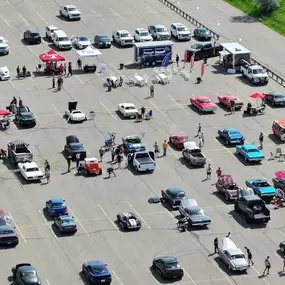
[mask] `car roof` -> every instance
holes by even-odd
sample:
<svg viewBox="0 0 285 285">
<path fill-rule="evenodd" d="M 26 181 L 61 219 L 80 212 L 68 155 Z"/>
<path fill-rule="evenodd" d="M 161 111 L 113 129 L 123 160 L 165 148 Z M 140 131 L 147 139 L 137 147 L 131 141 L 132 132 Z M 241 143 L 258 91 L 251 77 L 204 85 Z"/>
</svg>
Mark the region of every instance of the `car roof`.
<svg viewBox="0 0 285 285">
<path fill-rule="evenodd" d="M 23 167 L 24 166 L 28 168 L 31 167 L 31 168 L 35 167 L 39 167 L 38 166 L 35 162 L 25 162 L 27 163 L 23 163 Z"/>
<path fill-rule="evenodd" d="M 37 30 L 26 30 L 32 33 L 36 33 L 40 34 L 41 33 Z"/>
<path fill-rule="evenodd" d="M 49 200 L 53 203 L 64 203 L 64 199 L 62 198 L 57 198 L 55 199 L 51 199 Z"/>
<path fill-rule="evenodd" d="M 267 182 L 267 180 L 265 179 L 259 178 L 257 179 L 251 179 L 246 181 L 250 183 L 257 182 Z"/>
<path fill-rule="evenodd" d="M 2 36 L 0 36 L 0 39 L 4 40 L 5 38 Z"/>
<path fill-rule="evenodd" d="M 272 92 L 268 94 L 276 96 L 279 95 L 285 96 L 285 93 L 279 92 Z"/>
<path fill-rule="evenodd" d="M 179 187 L 171 187 L 166 190 L 170 190 L 168 191 L 173 194 L 178 193 L 185 192 Z"/>
<path fill-rule="evenodd" d="M 47 28 L 52 29 L 58 29 L 56 26 L 52 25 L 48 25 Z"/>
<path fill-rule="evenodd" d="M 231 249 L 227 249 L 227 252 L 231 255 L 242 254 L 244 253 L 240 250 L 242 249 L 236 248 L 229 248 Z"/>
<path fill-rule="evenodd" d="M 255 195 L 246 195 L 248 196 L 244 196 L 242 197 L 248 201 L 261 200 L 262 200 L 259 196 Z"/>
<path fill-rule="evenodd" d="M 122 33 L 129 33 L 129 31 L 125 30 L 117 30 L 117 32 Z"/>
<path fill-rule="evenodd" d="M 77 136 L 74 135 L 70 135 L 66 137 L 66 141 L 70 143 L 71 142 L 79 142 L 79 140 Z"/>
<path fill-rule="evenodd" d="M 240 134 L 240 130 L 233 128 L 228 128 L 224 130 L 227 130 L 229 132 L 239 132 Z"/>
<path fill-rule="evenodd" d="M 137 135 L 131 135 L 123 137 L 127 139 L 128 138 L 141 138 Z"/>
<path fill-rule="evenodd" d="M 163 257 L 157 258 L 163 261 L 165 263 L 170 263 L 177 262 L 177 258 L 175 257 L 169 256 L 165 256 Z"/>
<path fill-rule="evenodd" d="M 129 106 L 132 107 L 130 106 L 134 107 L 136 106 L 132 103 L 121 103 L 118 105 L 123 105 L 127 107 L 128 106 Z"/>
<path fill-rule="evenodd" d="M 76 6 L 72 5 L 64 5 L 65 7 L 70 8 L 78 8 Z"/>
<path fill-rule="evenodd" d="M 196 97 L 196 99 L 201 100 L 207 100 L 211 98 L 207 96 L 198 96 L 200 97 Z"/>
<path fill-rule="evenodd" d="M 244 144 L 246 145 L 242 145 L 247 149 L 257 149 L 259 148 L 255 145 L 249 144 Z"/>
<path fill-rule="evenodd" d="M 63 215 L 58 217 L 60 218 L 58 219 L 62 220 L 66 220 L 73 219 L 74 221 L 74 218 L 72 216 L 68 215 Z"/>
<path fill-rule="evenodd" d="M 152 26 L 155 26 L 153 27 L 160 28 L 167 28 L 163 25 L 161 24 L 156 24 Z"/>
<path fill-rule="evenodd" d="M 148 32 L 148 30 L 144 28 L 138 28 L 135 30 L 141 31 Z"/>
<path fill-rule="evenodd" d="M 209 30 L 206 28 L 196 28 L 196 30 Z"/>
<path fill-rule="evenodd" d="M 106 267 L 105 263 L 104 263 L 100 261 L 91 261 L 87 262 L 88 267 L 89 266 L 91 266 L 94 267 L 92 266 L 97 267 L 95 266 L 102 267 Z"/>
<path fill-rule="evenodd" d="M 36 271 L 35 267 L 31 266 L 33 265 L 23 264 L 24 265 L 17 268 L 17 269 L 22 272 Z"/>
<path fill-rule="evenodd" d="M 175 133 L 170 136 L 183 137 L 187 136 L 188 138 L 188 135 L 186 133 L 182 132 L 178 133 Z"/>
<path fill-rule="evenodd" d="M 177 26 L 181 26 L 185 27 L 185 25 L 181 23 L 173 23 L 171 24 Z"/>
</svg>

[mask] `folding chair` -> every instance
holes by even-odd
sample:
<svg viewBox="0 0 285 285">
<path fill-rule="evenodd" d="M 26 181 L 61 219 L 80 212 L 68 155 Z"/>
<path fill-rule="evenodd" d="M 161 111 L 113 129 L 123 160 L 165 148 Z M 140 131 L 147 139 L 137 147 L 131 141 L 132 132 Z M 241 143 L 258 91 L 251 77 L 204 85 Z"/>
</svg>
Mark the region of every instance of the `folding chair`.
<svg viewBox="0 0 285 285">
<path fill-rule="evenodd" d="M 276 151 L 275 158 L 278 158 L 280 162 L 282 159 L 283 158 L 284 158 L 283 154 L 282 153 L 282 149 L 281 148 L 277 148 Z"/>
<path fill-rule="evenodd" d="M 270 156 L 269 160 L 275 160 L 275 156 L 273 152 L 270 152 Z"/>
</svg>

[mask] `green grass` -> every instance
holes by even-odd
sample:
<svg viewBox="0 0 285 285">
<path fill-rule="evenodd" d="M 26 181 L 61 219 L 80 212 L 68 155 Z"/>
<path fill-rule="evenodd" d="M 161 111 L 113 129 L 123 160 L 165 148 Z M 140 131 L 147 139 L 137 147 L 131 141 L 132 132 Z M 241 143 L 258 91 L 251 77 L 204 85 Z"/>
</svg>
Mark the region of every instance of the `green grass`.
<svg viewBox="0 0 285 285">
<path fill-rule="evenodd" d="M 252 17 L 257 18 L 261 18 L 262 20 L 261 22 L 270 28 L 282 35 L 285 36 L 285 0 L 281 0 L 280 7 L 280 8 L 274 11 L 269 14 L 265 14 L 265 15 L 261 12 L 255 4 L 254 0 L 225 0 L 225 1 Z"/>
</svg>

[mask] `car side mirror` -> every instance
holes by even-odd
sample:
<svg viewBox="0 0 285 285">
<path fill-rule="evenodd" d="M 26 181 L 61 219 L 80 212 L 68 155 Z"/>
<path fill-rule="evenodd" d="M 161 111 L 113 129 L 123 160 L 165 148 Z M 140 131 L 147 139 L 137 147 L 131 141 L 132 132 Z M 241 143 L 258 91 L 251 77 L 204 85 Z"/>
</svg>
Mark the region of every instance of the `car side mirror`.
<svg viewBox="0 0 285 285">
<path fill-rule="evenodd" d="M 14 275 L 15 272 L 15 268 L 12 268 L 11 271 Z"/>
</svg>

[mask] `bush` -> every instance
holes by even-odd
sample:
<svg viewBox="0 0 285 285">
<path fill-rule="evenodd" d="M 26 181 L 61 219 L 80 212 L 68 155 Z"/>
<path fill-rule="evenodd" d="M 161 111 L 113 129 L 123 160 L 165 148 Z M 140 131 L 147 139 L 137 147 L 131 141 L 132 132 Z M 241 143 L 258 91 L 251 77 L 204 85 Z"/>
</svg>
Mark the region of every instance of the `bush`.
<svg viewBox="0 0 285 285">
<path fill-rule="evenodd" d="M 280 0 L 255 0 L 256 3 L 263 12 L 270 12 L 279 8 L 280 6 Z"/>
</svg>

